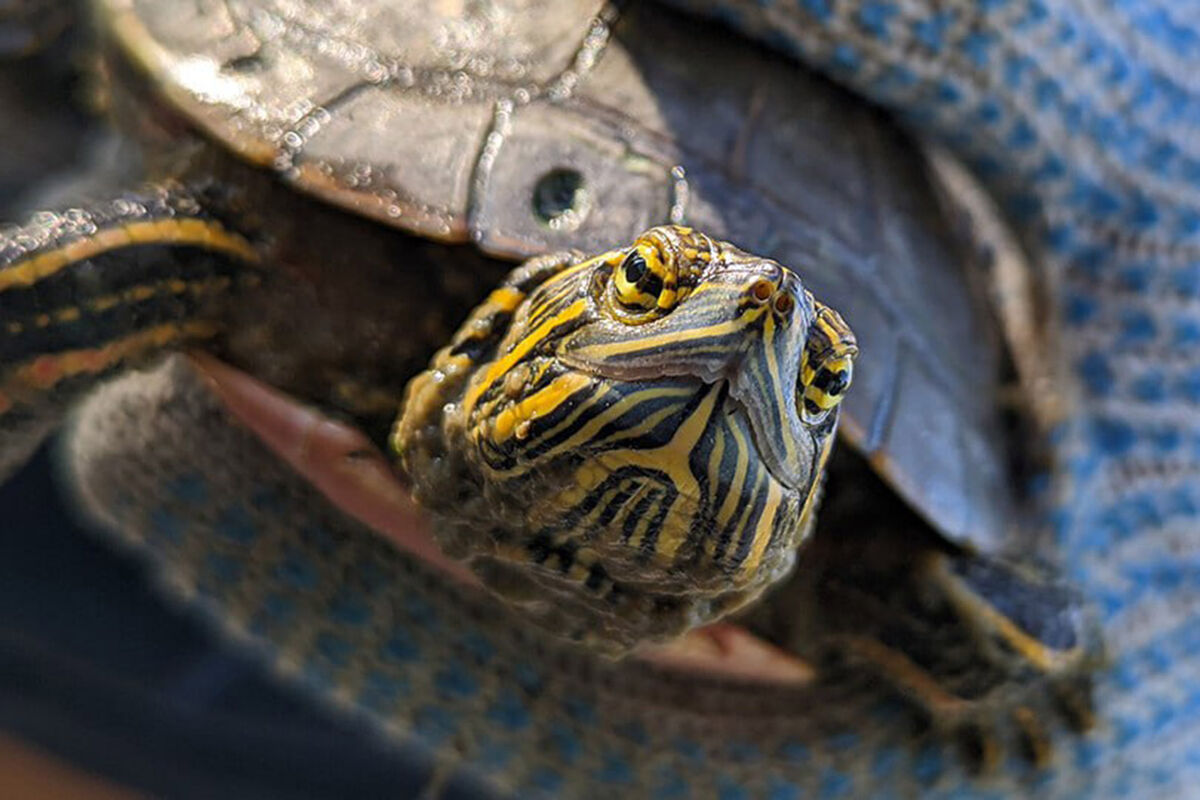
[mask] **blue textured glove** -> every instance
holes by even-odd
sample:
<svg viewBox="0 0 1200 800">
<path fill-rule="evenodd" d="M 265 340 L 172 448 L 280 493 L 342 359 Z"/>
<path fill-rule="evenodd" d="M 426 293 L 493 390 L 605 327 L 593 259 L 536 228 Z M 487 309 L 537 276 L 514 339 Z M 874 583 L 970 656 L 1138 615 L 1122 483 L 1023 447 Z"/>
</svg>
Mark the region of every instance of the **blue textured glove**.
<svg viewBox="0 0 1200 800">
<path fill-rule="evenodd" d="M 1145 0 L 797 0 L 773 2 L 675 0 L 678 5 L 713 15 L 817 68 L 896 113 L 920 134 L 952 148 L 997 197 L 1049 287 L 1059 319 L 1048 327 L 1062 335 L 1047 345 L 1061 364 L 1061 384 L 1070 414 L 1054 437 L 1059 466 L 1054 496 L 1054 522 L 1067 567 L 1099 609 L 1112 664 L 1101 679 L 1099 730 L 1075 747 L 1073 769 L 1120 760 L 1123 768 L 1105 770 L 1091 790 L 1102 796 L 1200 796 L 1200 3 Z M 1038 785 L 1050 795 L 1063 788 L 1052 770 Z"/>
</svg>

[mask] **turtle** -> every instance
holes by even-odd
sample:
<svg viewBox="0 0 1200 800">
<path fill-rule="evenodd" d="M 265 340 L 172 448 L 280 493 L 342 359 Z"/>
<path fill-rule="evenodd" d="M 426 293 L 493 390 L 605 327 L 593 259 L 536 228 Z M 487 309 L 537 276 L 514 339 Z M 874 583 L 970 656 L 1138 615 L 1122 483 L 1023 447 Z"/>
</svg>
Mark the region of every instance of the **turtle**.
<svg viewBox="0 0 1200 800">
<path fill-rule="evenodd" d="M 639 648 L 732 615 L 811 660 L 831 682 L 865 673 L 926 713 L 936 728 L 966 733 L 981 762 L 994 761 L 990 727 L 1011 713 L 1035 761 L 1046 757 L 1037 704 L 1057 700 L 1083 725 L 1087 674 L 1096 651 L 1081 600 L 1046 567 L 1012 558 L 1036 544 L 1009 475 L 1010 436 L 998 412 L 1004 349 L 965 249 L 952 232 L 922 156 L 885 117 L 783 59 L 651 4 L 617 12 L 597 2 L 494 4 L 459 17 L 428 3 L 327 6 L 302 0 L 203 0 L 183 9 L 144 0 L 94 0 L 100 69 L 115 125 L 135 147 L 128 173 L 152 185 L 62 212 L 43 212 L 0 234 L 0 463 L 12 470 L 97 382 L 179 348 L 200 348 L 354 425 L 397 455 L 400 474 L 436 519 L 437 543 L 517 612 L 512 621 L 569 640 L 586 663 L 638 659 Z M 827 536 L 811 533 L 836 430 L 860 455 L 838 448 L 829 494 L 836 511 Z"/>
</svg>

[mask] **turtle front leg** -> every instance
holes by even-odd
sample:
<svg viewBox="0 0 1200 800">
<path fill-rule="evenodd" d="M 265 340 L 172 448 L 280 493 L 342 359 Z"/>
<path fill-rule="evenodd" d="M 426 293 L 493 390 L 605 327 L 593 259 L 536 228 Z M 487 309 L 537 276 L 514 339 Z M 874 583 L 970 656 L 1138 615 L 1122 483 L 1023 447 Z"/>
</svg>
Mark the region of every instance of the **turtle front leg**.
<svg viewBox="0 0 1200 800">
<path fill-rule="evenodd" d="M 1004 751 L 1012 749 L 1039 767 L 1047 765 L 1052 755 L 1051 729 L 1061 719 L 1078 732 L 1091 726 L 1090 676 L 1096 664 L 1098 641 L 1089 628 L 1080 597 L 1045 568 L 962 552 L 939 552 L 931 549 L 919 555 L 914 570 L 890 588 L 887 598 L 856 596 L 844 585 L 829 594 L 873 617 L 861 630 L 840 632 L 828 640 L 835 661 L 874 672 L 922 709 L 933 727 L 959 737 L 971 762 L 984 771 L 995 765 Z"/>
<path fill-rule="evenodd" d="M 899 695 L 933 731 L 960 744 L 967 763 L 984 772 L 1010 751 L 1038 765 L 1051 759 L 1052 730 L 1064 723 L 1076 731 L 1089 727 L 1091 716 L 1090 676 L 1098 664 L 1099 640 L 1082 598 L 1048 566 L 979 553 L 947 543 L 893 495 L 856 455 L 840 453 L 832 465 L 834 490 L 809 547 L 802 553 L 794 578 L 774 596 L 769 606 L 753 613 L 744 621 L 753 629 L 818 664 L 824 681 L 871 684 L 886 694 Z"/>
<path fill-rule="evenodd" d="M 129 194 L 83 209 L 37 213 L 27 225 L 0 230 L 0 479 L 19 466 L 56 425 L 70 403 L 98 381 L 130 365 L 141 363 L 165 350 L 211 339 L 221 330 L 221 308 L 230 293 L 258 283 L 258 255 L 250 240 L 226 227 L 187 192 L 174 187 Z"/>
</svg>

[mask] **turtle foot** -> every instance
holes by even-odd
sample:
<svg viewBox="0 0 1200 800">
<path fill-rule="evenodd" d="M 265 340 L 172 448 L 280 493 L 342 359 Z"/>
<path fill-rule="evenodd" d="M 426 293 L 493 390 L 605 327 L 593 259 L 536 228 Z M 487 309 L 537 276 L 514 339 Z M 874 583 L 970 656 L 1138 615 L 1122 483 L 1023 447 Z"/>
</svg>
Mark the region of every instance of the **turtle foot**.
<svg viewBox="0 0 1200 800">
<path fill-rule="evenodd" d="M 1099 643 L 1079 598 L 1045 569 L 970 554 L 930 550 L 917 558 L 907 573 L 865 581 L 860 574 L 852 585 L 831 581 L 824 586 L 828 604 L 840 606 L 838 630 L 827 637 L 826 669 L 833 672 L 866 670 L 908 701 L 935 732 L 957 739 L 968 763 L 979 772 L 989 772 L 1009 753 L 1041 768 L 1053 760 L 1053 742 L 1062 728 L 1081 733 L 1092 725 L 1091 674 L 1098 661 Z"/>
</svg>

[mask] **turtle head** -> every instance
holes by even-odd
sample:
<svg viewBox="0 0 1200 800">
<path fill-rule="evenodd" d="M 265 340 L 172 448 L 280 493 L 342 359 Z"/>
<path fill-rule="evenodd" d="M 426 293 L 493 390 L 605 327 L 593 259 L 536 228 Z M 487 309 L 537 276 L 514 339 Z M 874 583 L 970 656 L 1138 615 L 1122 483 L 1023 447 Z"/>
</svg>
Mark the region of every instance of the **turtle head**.
<svg viewBox="0 0 1200 800">
<path fill-rule="evenodd" d="M 418 499 L 436 511 L 439 540 L 451 554 L 467 560 L 492 588 L 555 630 L 615 652 L 647 639 L 663 639 L 733 611 L 788 572 L 810 523 L 856 348 L 852 334 L 835 312 L 815 301 L 796 274 L 770 259 L 757 257 L 686 227 L 653 228 L 627 247 L 590 258 L 560 256 L 536 259 L 520 269 L 479 308 L 426 374 L 413 379 L 396 439 Z"/>
</svg>

